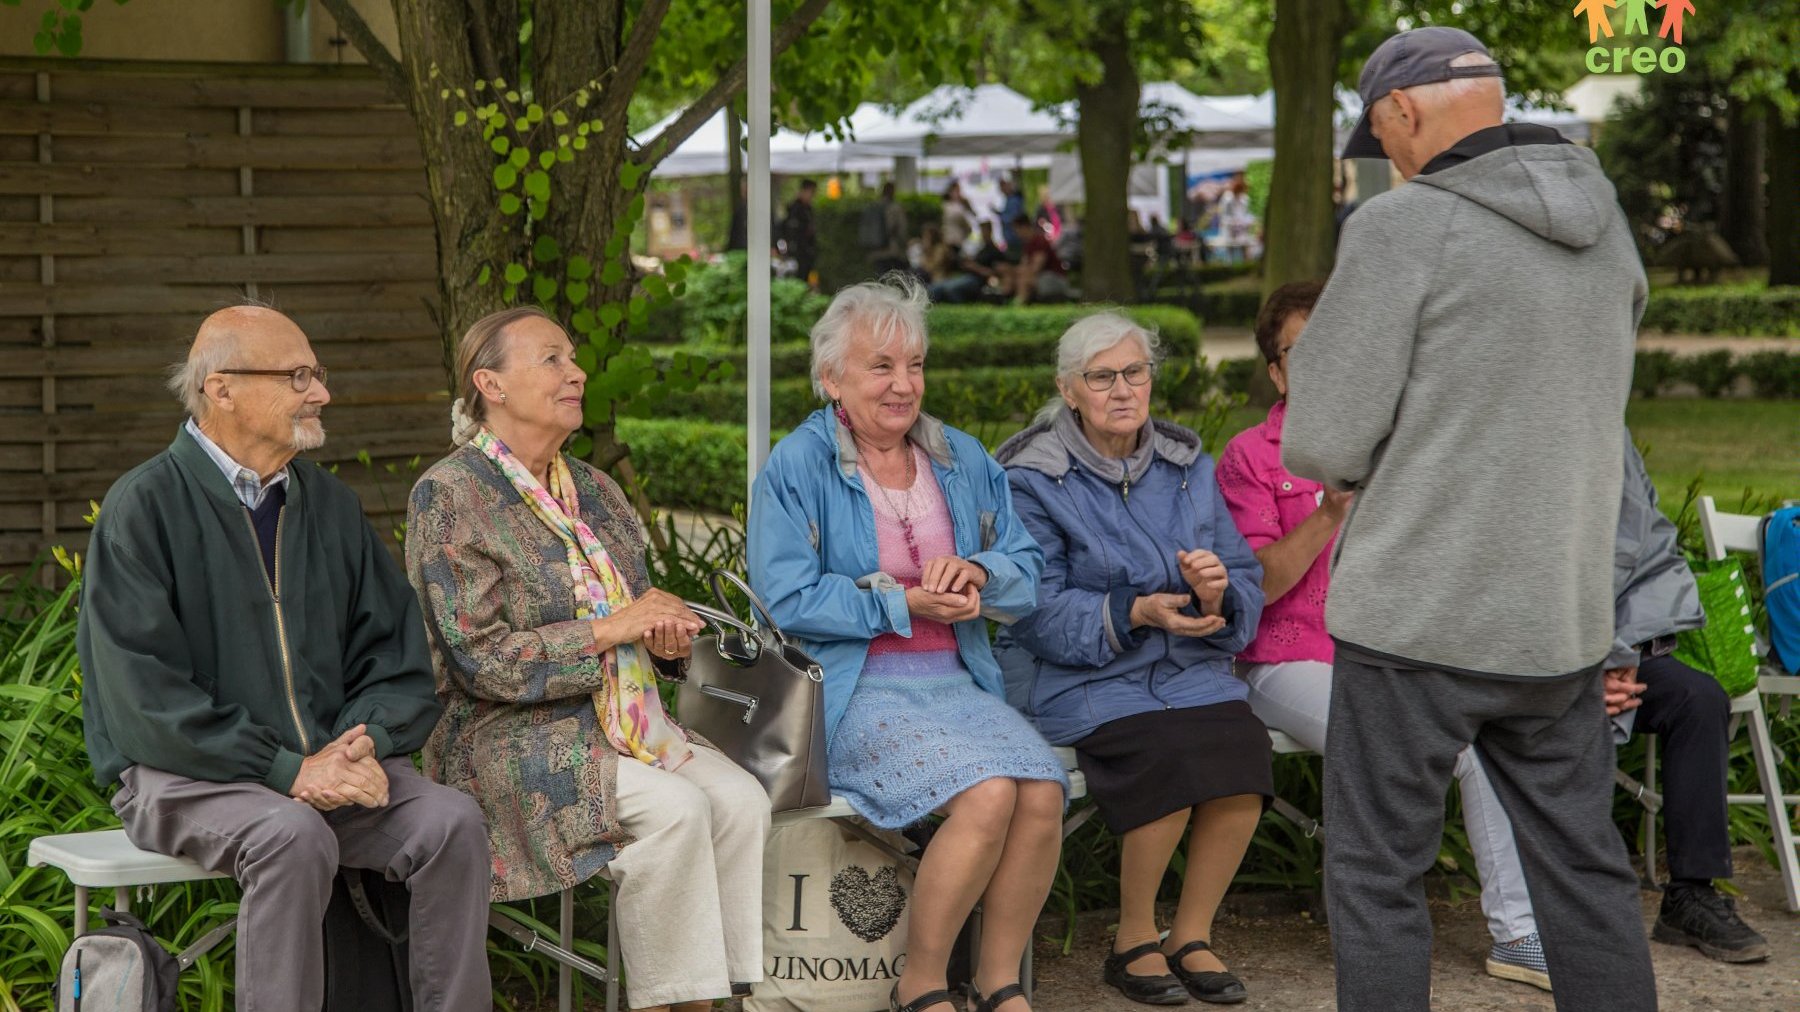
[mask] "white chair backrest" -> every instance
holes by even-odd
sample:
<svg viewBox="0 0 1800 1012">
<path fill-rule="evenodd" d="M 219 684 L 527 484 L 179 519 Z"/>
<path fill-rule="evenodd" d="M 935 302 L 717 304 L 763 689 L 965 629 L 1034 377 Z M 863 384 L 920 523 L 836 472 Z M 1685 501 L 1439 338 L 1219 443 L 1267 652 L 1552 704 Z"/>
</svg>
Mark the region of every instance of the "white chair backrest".
<svg viewBox="0 0 1800 1012">
<path fill-rule="evenodd" d="M 1742 551 L 1760 555 L 1761 548 L 1760 537 L 1761 518 L 1756 516 L 1722 512 L 1717 509 L 1712 496 L 1700 496 L 1698 508 L 1699 519 L 1708 559 L 1721 560 L 1731 551 Z"/>
</svg>

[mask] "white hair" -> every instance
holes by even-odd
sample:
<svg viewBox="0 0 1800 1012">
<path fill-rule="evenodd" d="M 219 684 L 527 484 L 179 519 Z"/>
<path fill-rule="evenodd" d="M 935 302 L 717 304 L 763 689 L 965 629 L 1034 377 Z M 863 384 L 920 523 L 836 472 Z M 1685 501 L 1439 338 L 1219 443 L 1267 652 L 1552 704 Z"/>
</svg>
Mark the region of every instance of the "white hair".
<svg viewBox="0 0 1800 1012">
<path fill-rule="evenodd" d="M 1141 325 L 1116 312 L 1105 311 L 1084 317 L 1069 327 L 1059 340 L 1057 351 L 1057 375 L 1059 379 L 1070 379 L 1081 373 L 1094 358 L 1130 338 L 1136 338 L 1152 363 L 1160 363 L 1162 350 L 1160 341 L 1154 328 Z"/>
<path fill-rule="evenodd" d="M 1410 87 L 1402 90 L 1416 103 L 1433 108 L 1440 108 L 1466 101 L 1484 100 L 1491 101 L 1498 111 L 1504 112 L 1504 86 L 1502 77 L 1453 78 L 1453 79 Z M 1490 56 L 1477 52 L 1468 52 L 1451 59 L 1449 65 L 1453 68 L 1496 65 Z"/>
<path fill-rule="evenodd" d="M 904 354 L 924 354 L 928 347 L 925 314 L 930 302 L 926 290 L 913 276 L 893 271 L 879 281 L 863 282 L 840 290 L 810 331 L 812 383 L 816 394 L 822 400 L 828 399 L 823 384 L 824 377 L 840 378 L 850 346 L 860 334 L 873 336 L 876 349 L 887 349 L 898 341 Z"/>
</svg>

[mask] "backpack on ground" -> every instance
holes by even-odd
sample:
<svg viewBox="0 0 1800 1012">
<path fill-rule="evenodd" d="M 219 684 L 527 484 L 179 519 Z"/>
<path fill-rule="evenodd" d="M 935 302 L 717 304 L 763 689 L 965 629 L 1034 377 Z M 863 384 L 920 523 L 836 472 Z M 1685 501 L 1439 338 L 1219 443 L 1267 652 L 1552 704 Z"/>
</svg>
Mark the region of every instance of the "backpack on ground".
<svg viewBox="0 0 1800 1012">
<path fill-rule="evenodd" d="M 859 246 L 865 250 L 879 250 L 887 248 L 889 244 L 885 204 L 877 201 L 864 208 L 860 215 L 857 234 Z"/>
<path fill-rule="evenodd" d="M 104 908 L 100 915 L 108 926 L 75 938 L 64 956 L 55 990 L 55 1009 L 59 1012 L 176 1012 L 179 969 L 178 958 L 162 946 L 138 917 Z"/>
<path fill-rule="evenodd" d="M 1768 617 L 1772 660 L 1791 675 L 1800 674 L 1800 504 L 1778 508 L 1763 521 L 1763 551 L 1761 559 L 1765 606 Z"/>
</svg>

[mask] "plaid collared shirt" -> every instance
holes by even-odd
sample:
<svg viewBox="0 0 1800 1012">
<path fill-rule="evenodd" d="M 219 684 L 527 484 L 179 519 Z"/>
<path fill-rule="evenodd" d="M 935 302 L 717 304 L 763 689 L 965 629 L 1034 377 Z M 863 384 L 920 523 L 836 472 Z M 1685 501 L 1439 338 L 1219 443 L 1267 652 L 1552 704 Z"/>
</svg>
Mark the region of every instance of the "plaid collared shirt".
<svg viewBox="0 0 1800 1012">
<path fill-rule="evenodd" d="M 287 468 L 283 468 L 264 482 L 255 471 L 240 464 L 201 431 L 194 419 L 190 417 L 185 427 L 207 454 L 219 467 L 230 483 L 237 498 L 248 508 L 254 510 L 261 505 L 268 491 L 276 485 L 285 485 L 289 477 Z"/>
</svg>

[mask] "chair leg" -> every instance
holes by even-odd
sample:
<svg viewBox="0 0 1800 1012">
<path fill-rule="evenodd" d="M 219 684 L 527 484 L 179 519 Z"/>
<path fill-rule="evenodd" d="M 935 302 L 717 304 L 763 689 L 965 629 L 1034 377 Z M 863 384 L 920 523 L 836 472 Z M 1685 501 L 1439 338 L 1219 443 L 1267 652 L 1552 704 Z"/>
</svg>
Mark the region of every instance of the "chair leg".
<svg viewBox="0 0 1800 1012">
<path fill-rule="evenodd" d="M 619 948 L 618 886 L 608 878 L 609 900 L 607 951 L 606 1009 L 609 1012 L 620 1012 L 620 980 L 622 964 Z"/>
<path fill-rule="evenodd" d="M 1657 844 L 1656 826 L 1657 814 L 1655 810 L 1646 808 L 1643 824 L 1644 839 L 1643 844 L 1646 882 L 1651 889 L 1658 888 L 1656 852 Z M 1657 736 L 1650 734 L 1646 736 L 1646 760 L 1644 782 L 1646 791 L 1654 794 L 1657 789 Z"/>
<path fill-rule="evenodd" d="M 1782 876 L 1787 907 L 1791 912 L 1800 912 L 1800 855 L 1796 855 L 1796 845 L 1766 717 L 1759 697 L 1756 706 L 1749 716 L 1753 753 L 1768 815 L 1779 868 Z"/>
<path fill-rule="evenodd" d="M 73 937 L 79 937 L 87 933 L 89 922 L 89 890 L 87 886 L 75 885 L 75 900 L 73 912 Z"/>
<path fill-rule="evenodd" d="M 573 889 L 565 889 L 560 893 L 559 941 L 563 948 L 573 951 L 574 904 Z M 559 1012 L 573 1012 L 573 970 L 567 963 L 558 962 L 558 1004 Z"/>
</svg>

